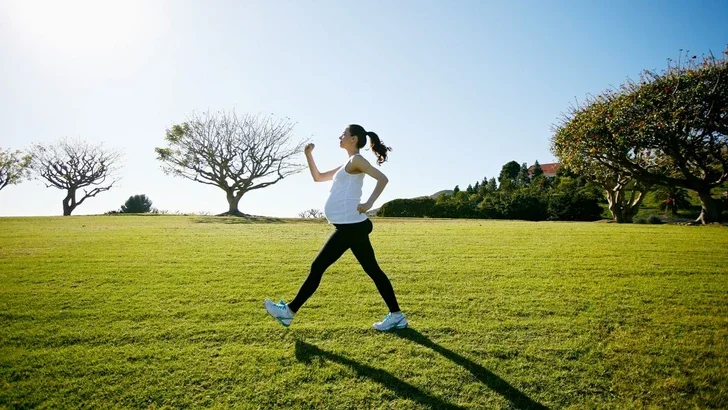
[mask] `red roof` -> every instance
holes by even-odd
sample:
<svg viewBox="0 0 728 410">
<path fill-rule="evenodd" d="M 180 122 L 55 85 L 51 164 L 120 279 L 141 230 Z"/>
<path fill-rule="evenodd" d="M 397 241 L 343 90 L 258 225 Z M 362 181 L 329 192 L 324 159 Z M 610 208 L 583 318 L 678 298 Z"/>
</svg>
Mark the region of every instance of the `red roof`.
<svg viewBox="0 0 728 410">
<path fill-rule="evenodd" d="M 561 164 L 559 163 L 548 163 L 546 164 L 540 164 L 541 167 L 544 173 L 544 175 L 549 176 L 555 176 L 558 170 L 561 166 Z M 533 173 L 534 166 L 533 165 L 528 168 L 529 175 L 532 175 Z"/>
</svg>

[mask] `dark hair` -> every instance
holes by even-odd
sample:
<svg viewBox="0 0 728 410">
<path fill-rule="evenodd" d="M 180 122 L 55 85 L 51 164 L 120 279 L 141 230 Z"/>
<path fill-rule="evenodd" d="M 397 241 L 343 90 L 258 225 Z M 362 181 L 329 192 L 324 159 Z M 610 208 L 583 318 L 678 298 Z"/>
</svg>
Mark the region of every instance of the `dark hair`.
<svg viewBox="0 0 728 410">
<path fill-rule="evenodd" d="M 370 139 L 370 146 L 377 158 L 377 164 L 380 165 L 387 160 L 387 152 L 392 150 L 392 148 L 384 145 L 377 134 L 373 132 L 367 132 L 362 126 L 355 124 L 349 124 L 349 130 L 350 134 L 357 137 L 357 147 L 361 149 L 365 146 L 368 136 Z"/>
</svg>

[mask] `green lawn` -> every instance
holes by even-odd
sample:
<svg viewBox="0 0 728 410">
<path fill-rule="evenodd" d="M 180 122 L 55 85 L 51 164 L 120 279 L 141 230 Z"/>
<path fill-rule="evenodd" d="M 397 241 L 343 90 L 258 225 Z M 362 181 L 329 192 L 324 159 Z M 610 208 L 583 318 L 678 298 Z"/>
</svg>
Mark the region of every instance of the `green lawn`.
<svg viewBox="0 0 728 410">
<path fill-rule="evenodd" d="M 372 239 L 381 265 L 390 277 L 412 328 L 388 335 L 375 332 L 370 326 L 387 312 L 375 288 L 349 252 L 325 274 L 321 286 L 287 330 L 265 314 L 262 302 L 265 297 L 292 299 L 330 228 L 324 222 L 272 220 L 251 223 L 235 218 L 167 216 L 100 216 L 90 217 L 0 218 L 0 408 L 126 407 L 161 408 L 433 408 L 728 408 L 728 228 L 717 226 L 634 225 L 462 220 L 376 220 Z"/>
</svg>

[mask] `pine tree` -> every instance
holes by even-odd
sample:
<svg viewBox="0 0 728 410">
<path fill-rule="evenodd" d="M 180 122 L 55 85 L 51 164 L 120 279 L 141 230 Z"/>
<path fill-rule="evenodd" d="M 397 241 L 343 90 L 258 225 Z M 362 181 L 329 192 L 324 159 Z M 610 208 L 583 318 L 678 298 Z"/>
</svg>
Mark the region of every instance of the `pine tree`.
<svg viewBox="0 0 728 410">
<path fill-rule="evenodd" d="M 534 164 L 534 166 L 532 176 L 534 179 L 539 176 L 544 174 L 544 173 L 541 166 L 540 165 L 540 164 L 537 159 Z"/>
</svg>

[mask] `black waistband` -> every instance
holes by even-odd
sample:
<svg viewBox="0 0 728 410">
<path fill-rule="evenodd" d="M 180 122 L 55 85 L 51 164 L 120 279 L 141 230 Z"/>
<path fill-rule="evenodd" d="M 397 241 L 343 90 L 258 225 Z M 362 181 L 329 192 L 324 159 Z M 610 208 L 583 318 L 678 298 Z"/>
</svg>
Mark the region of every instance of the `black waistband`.
<svg viewBox="0 0 728 410">
<path fill-rule="evenodd" d="M 365 221 L 355 223 L 339 224 L 333 224 L 336 228 L 337 229 L 354 229 L 358 227 L 365 226 L 372 223 L 371 222 L 368 218 L 364 220 Z"/>
</svg>

